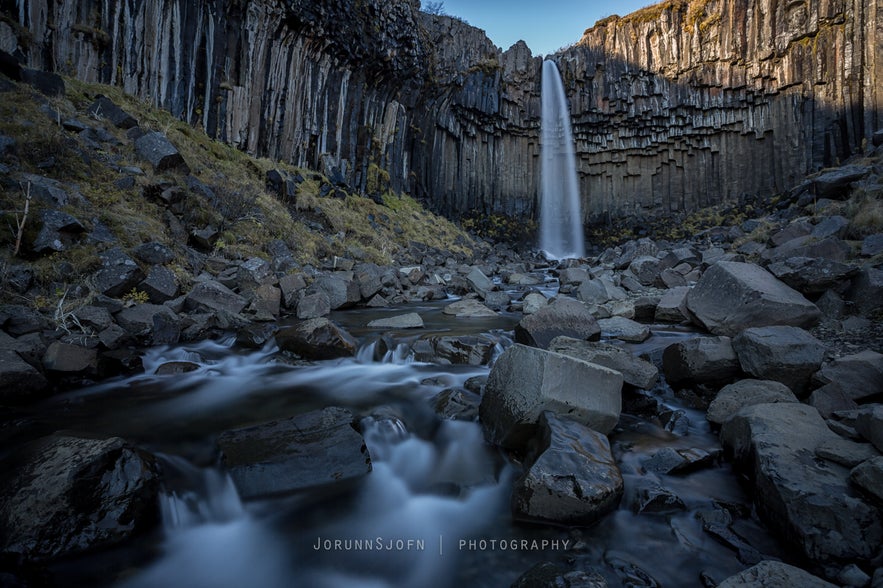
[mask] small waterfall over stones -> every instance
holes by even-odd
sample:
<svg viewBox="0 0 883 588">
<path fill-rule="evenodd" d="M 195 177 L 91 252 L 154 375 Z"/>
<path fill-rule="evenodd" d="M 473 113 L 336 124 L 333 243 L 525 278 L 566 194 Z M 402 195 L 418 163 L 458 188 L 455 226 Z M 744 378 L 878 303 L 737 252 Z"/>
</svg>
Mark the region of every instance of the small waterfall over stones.
<svg viewBox="0 0 883 588">
<path fill-rule="evenodd" d="M 548 258 L 560 259 L 584 256 L 584 240 L 572 134 L 569 110 L 558 68 L 553 61 L 543 61 L 542 84 L 540 222 L 540 248 Z"/>
</svg>

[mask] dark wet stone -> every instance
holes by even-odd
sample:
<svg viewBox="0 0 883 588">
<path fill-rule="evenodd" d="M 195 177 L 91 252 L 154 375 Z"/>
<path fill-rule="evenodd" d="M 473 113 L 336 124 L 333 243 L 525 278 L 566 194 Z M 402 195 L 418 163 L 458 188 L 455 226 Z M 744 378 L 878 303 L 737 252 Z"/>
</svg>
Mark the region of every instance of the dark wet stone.
<svg viewBox="0 0 883 588">
<path fill-rule="evenodd" d="M 108 120 L 115 126 L 122 129 L 129 129 L 138 125 L 138 121 L 132 116 L 126 112 L 111 100 L 105 96 L 98 96 L 94 102 L 88 107 L 87 112 L 91 116 Z"/>
<path fill-rule="evenodd" d="M 353 356 L 357 349 L 358 343 L 345 329 L 325 318 L 315 318 L 303 321 L 291 327 L 284 328 L 277 333 L 276 340 L 281 350 L 292 352 L 305 359 L 316 360 L 330 359 Z"/>
<path fill-rule="evenodd" d="M 363 476 L 371 471 L 371 459 L 363 438 L 352 426 L 353 417 L 349 410 L 332 407 L 286 419 L 224 432 L 218 440 L 223 462 L 229 471 L 240 494 L 245 499 L 288 493 L 306 488 L 333 484 Z"/>
<path fill-rule="evenodd" d="M 595 318 L 584 304 L 576 300 L 565 298 L 559 298 L 552 303 L 542 307 L 538 311 L 523 318 L 515 328 L 515 338 L 518 343 L 535 347 L 546 349 L 554 337 L 565 336 L 583 340 L 597 340 L 600 336 L 601 330 Z"/>
<path fill-rule="evenodd" d="M 145 160 L 158 172 L 174 169 L 178 169 L 184 173 L 189 173 L 189 168 L 179 152 L 164 134 L 154 131 L 146 133 L 134 141 L 135 149 L 139 157 Z"/>
</svg>

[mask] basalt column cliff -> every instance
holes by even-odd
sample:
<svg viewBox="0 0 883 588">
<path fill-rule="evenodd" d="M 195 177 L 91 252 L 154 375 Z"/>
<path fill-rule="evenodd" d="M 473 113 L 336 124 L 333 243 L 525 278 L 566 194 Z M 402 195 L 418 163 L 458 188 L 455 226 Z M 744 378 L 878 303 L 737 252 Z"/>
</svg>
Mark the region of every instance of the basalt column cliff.
<svg viewBox="0 0 883 588">
<path fill-rule="evenodd" d="M 534 217 L 538 182 L 540 61 L 521 42 L 503 53 L 479 30 L 450 17 L 426 15 L 412 0 L 256 0 L 230 3 L 213 0 L 89 0 L 74 3 L 55 0 L 3 0 L 0 47 L 33 67 L 119 85 L 242 149 L 325 171 L 331 178 L 367 192 L 390 188 L 425 197 L 450 215 L 472 211 Z M 883 8 L 877 0 L 670 0 L 626 17 L 611 17 L 587 31 L 580 43 L 551 57 L 559 63 L 572 111 L 585 219 L 661 213 L 785 190 L 806 174 L 860 150 L 874 131 L 882 128 Z"/>
</svg>

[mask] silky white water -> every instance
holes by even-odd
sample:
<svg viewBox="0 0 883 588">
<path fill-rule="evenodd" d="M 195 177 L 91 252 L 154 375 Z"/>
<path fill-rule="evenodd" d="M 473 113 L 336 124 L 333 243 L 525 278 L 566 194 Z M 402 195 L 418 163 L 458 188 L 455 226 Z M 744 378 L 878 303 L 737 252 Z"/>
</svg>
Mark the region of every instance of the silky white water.
<svg viewBox="0 0 883 588">
<path fill-rule="evenodd" d="M 582 257 L 584 253 L 584 243 L 573 139 L 571 131 L 569 109 L 558 69 L 554 62 L 546 60 L 543 64 L 542 87 L 541 149 L 540 222 L 540 248 L 548 258 L 558 259 Z"/>
</svg>

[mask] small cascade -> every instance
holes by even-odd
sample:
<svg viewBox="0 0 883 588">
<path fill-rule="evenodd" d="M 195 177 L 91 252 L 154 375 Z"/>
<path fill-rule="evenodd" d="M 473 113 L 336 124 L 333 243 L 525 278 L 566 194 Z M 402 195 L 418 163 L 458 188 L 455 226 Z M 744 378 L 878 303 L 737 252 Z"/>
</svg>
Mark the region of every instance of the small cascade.
<svg viewBox="0 0 883 588">
<path fill-rule="evenodd" d="M 548 258 L 557 259 L 580 257 L 584 256 L 584 242 L 579 189 L 570 120 L 570 114 L 559 71 L 555 63 L 551 61 L 544 61 L 542 77 L 541 149 L 540 248 Z"/>
</svg>

